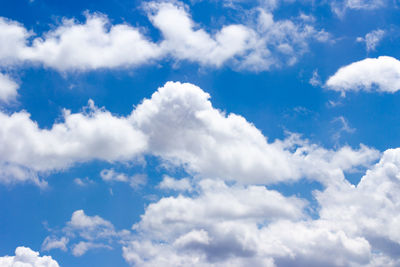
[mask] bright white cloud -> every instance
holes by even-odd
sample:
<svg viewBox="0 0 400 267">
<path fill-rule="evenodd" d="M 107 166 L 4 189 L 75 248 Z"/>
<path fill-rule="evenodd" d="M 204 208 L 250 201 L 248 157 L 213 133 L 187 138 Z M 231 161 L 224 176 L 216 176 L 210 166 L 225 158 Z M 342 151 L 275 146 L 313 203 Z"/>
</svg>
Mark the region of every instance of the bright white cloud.
<svg viewBox="0 0 400 267">
<path fill-rule="evenodd" d="M 59 267 L 58 263 L 54 260 L 53 260 L 51 256 L 39 256 L 39 253 L 31 250 L 30 248 L 24 247 L 17 247 L 15 251 L 15 256 L 6 256 L 0 257 L 0 266 L 5 267 Z"/>
<path fill-rule="evenodd" d="M 257 21 L 250 23 L 246 21 L 241 24 L 227 25 L 215 30 L 210 34 L 193 21 L 187 10 L 181 2 L 150 2 L 145 5 L 149 19 L 155 28 L 161 32 L 162 38 L 156 42 L 146 37 L 139 28 L 124 24 L 112 25 L 105 15 L 97 14 L 86 14 L 86 20 L 83 24 L 72 19 L 63 19 L 62 24 L 39 37 L 33 38 L 32 42 L 27 42 L 31 35 L 23 26 L 16 22 L 0 17 L 0 50 L 8 52 L 0 54 L 0 65 L 13 65 L 25 62 L 38 63 L 61 71 L 74 70 L 89 70 L 103 68 L 111 68 L 133 66 L 149 64 L 153 62 L 171 58 L 177 61 L 186 60 L 206 66 L 219 67 L 227 62 L 235 68 L 259 71 L 286 64 L 293 64 L 299 56 L 308 50 L 308 42 L 314 40 L 325 42 L 330 38 L 328 33 L 316 30 L 313 25 L 300 18 L 289 20 L 275 21 L 271 13 L 262 9 L 252 10 Z"/>
<path fill-rule="evenodd" d="M 42 245 L 42 250 L 51 250 L 57 248 L 66 251 L 68 250 L 68 244 L 70 244 L 70 250 L 74 256 L 81 256 L 91 249 L 102 249 L 100 248 L 112 249 L 115 240 L 121 241 L 126 239 L 130 234 L 128 230 L 116 231 L 112 223 L 96 215 L 92 216 L 86 215 L 83 210 L 77 210 L 71 215 L 71 220 L 67 222 L 65 226 L 60 233 L 54 233 L 50 236 L 46 237 Z"/>
<path fill-rule="evenodd" d="M 15 99 L 17 95 L 18 84 L 14 81 L 7 75 L 0 73 L 0 101 L 7 102 L 8 102 Z"/>
<path fill-rule="evenodd" d="M 376 47 L 383 38 L 385 34 L 385 31 L 384 31 L 380 29 L 369 32 L 366 34 L 364 38 L 360 37 L 357 38 L 357 41 L 361 42 L 365 42 L 366 46 L 366 49 L 368 52 L 376 49 Z"/>
<path fill-rule="evenodd" d="M 203 180 L 199 182 L 199 191 L 191 196 L 165 197 L 148 206 L 139 223 L 132 226 L 138 234 L 135 239 L 124 246 L 123 257 L 134 266 L 178 266 L 182 265 L 207 266 L 384 266 L 397 266 L 399 262 L 400 236 L 397 229 L 400 218 L 400 198 L 397 193 L 400 189 L 400 149 L 394 149 L 385 151 L 379 163 L 365 173 L 358 186 L 354 186 L 345 181 L 341 183 L 328 185 L 323 191 L 315 191 L 314 194 L 320 206 L 317 219 L 310 218 L 305 211 L 306 203 L 295 197 L 288 198 L 260 186 L 229 186 L 224 183 L 213 180 Z"/>
<path fill-rule="evenodd" d="M 0 157 L 0 164 L 8 168 L 1 171 L 0 181 L 7 183 L 32 179 L 37 179 L 31 172 L 44 172 L 54 170 L 61 170 L 68 167 L 77 162 L 83 162 L 96 159 L 112 162 L 118 160 L 131 160 L 139 153 L 143 152 L 146 146 L 146 137 L 140 132 L 134 129 L 127 119 L 114 116 L 109 112 L 94 107 L 93 102 L 89 100 L 89 108 L 81 113 L 71 114 L 68 110 L 64 111 L 64 122 L 54 124 L 51 129 L 40 129 L 36 122 L 32 121 L 29 114 L 24 111 L 14 113 L 10 115 L 0 112 Z"/>
<path fill-rule="evenodd" d="M 8 115 L 0 112 L 0 161 L 6 168 L 2 170 L 2 183 L 9 183 L 31 179 L 39 183 L 36 174 L 68 168 L 77 162 L 84 162 L 96 159 L 112 162 L 119 161 L 130 161 L 147 154 L 157 156 L 170 166 L 183 167 L 191 174 L 206 177 L 238 181 L 244 183 L 259 183 L 266 184 L 299 179 L 304 177 L 326 183 L 333 183 L 344 179 L 344 171 L 350 170 L 357 166 L 367 166 L 378 157 L 379 153 L 375 150 L 362 146 L 356 151 L 348 147 L 343 147 L 338 150 L 328 150 L 303 140 L 299 136 L 293 135 L 284 140 L 268 142 L 266 137 L 252 124 L 239 115 L 225 113 L 212 107 L 208 94 L 195 85 L 169 82 L 152 95 L 151 99 L 146 99 L 133 110 L 132 114 L 127 117 L 116 117 L 106 110 L 95 108 L 92 102 L 86 112 L 72 114 L 68 111 L 64 111 L 64 122 L 55 124 L 49 129 L 41 129 L 29 118 L 29 114 L 23 111 Z M 103 180 L 125 181 L 136 187 L 144 184 L 146 177 L 138 176 L 129 177 L 111 170 L 102 171 Z"/>
<path fill-rule="evenodd" d="M 327 150 L 318 146 L 311 144 L 295 135 L 281 141 L 268 142 L 266 137 L 253 125 L 237 114 L 227 114 L 212 107 L 208 94 L 195 85 L 170 82 L 153 94 L 151 98 L 143 101 L 132 113 L 129 120 L 148 137 L 148 151 L 175 166 L 183 165 L 192 174 L 198 174 L 203 177 L 209 177 L 240 181 L 244 183 L 273 183 L 282 181 L 295 180 L 305 177 L 327 183 L 344 179 L 343 171 L 349 170 L 358 165 L 366 165 L 378 157 L 379 153 L 375 150 L 362 146 L 357 151 L 347 147 L 343 147 L 337 151 Z"/>
<path fill-rule="evenodd" d="M 157 45 L 151 42 L 144 37 L 137 28 L 125 24 L 111 25 L 108 19 L 102 15 L 95 14 L 86 16 L 86 22 L 81 24 L 73 20 L 64 20 L 62 25 L 49 32 L 42 38 L 36 38 L 31 46 L 22 50 L 22 59 L 43 64 L 60 70 L 73 69 L 83 70 L 87 69 L 110 68 L 131 65 L 146 64 L 153 59 L 159 57 L 162 52 Z"/>
<path fill-rule="evenodd" d="M 394 93 L 400 89 L 400 61 L 392 57 L 386 56 L 381 56 L 377 58 L 368 58 L 340 68 L 336 73 L 327 80 L 326 85 L 329 89 L 341 92 L 343 96 L 348 91 L 365 91 L 369 92 L 372 91 Z"/>
</svg>

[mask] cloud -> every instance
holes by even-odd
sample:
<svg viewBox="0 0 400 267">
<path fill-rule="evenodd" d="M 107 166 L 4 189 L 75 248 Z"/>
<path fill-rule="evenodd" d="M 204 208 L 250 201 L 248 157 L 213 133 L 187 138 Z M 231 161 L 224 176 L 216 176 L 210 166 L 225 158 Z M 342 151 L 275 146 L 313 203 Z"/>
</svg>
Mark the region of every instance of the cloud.
<svg viewBox="0 0 400 267">
<path fill-rule="evenodd" d="M 243 69 L 255 71 L 262 71 L 283 65 L 296 63 L 298 57 L 305 53 L 308 49 L 308 42 L 313 41 L 326 42 L 331 36 L 323 30 L 316 30 L 313 25 L 300 18 L 275 21 L 271 13 L 260 8 L 251 10 L 255 17 L 255 21 L 245 21 L 240 24 L 225 25 L 218 29 L 213 29 L 213 34 L 209 33 L 198 24 L 193 21 L 186 7 L 181 2 L 149 2 L 144 6 L 149 19 L 155 28 L 159 30 L 162 37 L 159 41 L 154 41 L 144 35 L 145 30 L 139 27 L 134 27 L 125 23 L 113 25 L 105 15 L 97 13 L 90 14 L 86 12 L 86 21 L 82 23 L 72 19 L 63 19 L 61 24 L 40 36 L 32 38 L 34 34 L 28 31 L 20 23 L 0 17 L 0 50 L 8 52 L 0 54 L 0 66 L 17 66 L 27 62 L 53 68 L 60 71 L 91 70 L 102 68 L 110 68 L 131 67 L 151 64 L 161 60 L 172 59 L 177 62 L 184 60 L 197 63 L 202 66 L 219 67 L 227 64 L 236 69 Z"/>
<path fill-rule="evenodd" d="M 6 256 L 0 257 L 0 266 L 5 267 L 23 266 L 30 267 L 59 267 L 58 263 L 54 260 L 53 260 L 51 256 L 39 256 L 39 253 L 34 251 L 29 248 L 25 247 L 17 247 L 15 251 L 15 256 Z"/>
<path fill-rule="evenodd" d="M 343 147 L 336 151 L 325 149 L 301 139 L 298 135 L 292 135 L 285 139 L 268 142 L 267 138 L 251 123 L 241 116 L 234 114 L 227 114 L 212 107 L 208 94 L 195 85 L 169 82 L 152 95 L 151 99 L 146 99 L 131 113 L 130 121 L 148 137 L 148 150 L 154 155 L 158 156 L 171 166 L 183 166 L 189 173 L 203 177 L 216 178 L 238 181 L 244 183 L 255 183 L 268 184 L 286 181 L 294 181 L 305 177 L 323 182 L 333 182 L 344 178 L 343 172 L 357 165 L 363 165 L 374 160 L 380 154 L 375 150 L 362 146 L 357 151 L 347 147 Z M 347 158 L 346 162 L 340 158 Z"/>
<path fill-rule="evenodd" d="M 260 186 L 251 186 L 229 185 L 221 181 L 209 180 L 198 181 L 197 192 L 190 196 L 164 197 L 147 207 L 141 221 L 133 226 L 137 236 L 123 246 L 123 256 L 132 266 L 179 266 L 183 265 L 202 266 L 364 266 L 395 266 L 399 265 L 400 237 L 397 230 L 399 220 L 400 198 L 397 193 L 400 189 L 400 149 L 391 149 L 384 152 L 379 162 L 367 171 L 359 183 L 355 186 L 345 181 L 325 186 L 323 190 L 314 191 L 315 198 L 319 206 L 317 216 L 313 218 L 309 217 L 307 210 L 308 203 L 296 197 L 284 197 L 279 193 Z"/>
<path fill-rule="evenodd" d="M 82 241 L 73 246 L 72 254 L 77 257 L 84 255 L 88 250 L 100 248 L 112 249 L 113 248 L 107 245 L 89 242 L 86 242 Z"/>
<path fill-rule="evenodd" d="M 42 247 L 43 252 L 44 251 L 48 251 L 54 249 L 60 249 L 64 251 L 68 250 L 67 249 L 67 245 L 69 241 L 69 239 L 65 237 L 62 237 L 59 239 L 55 237 L 52 237 L 48 236 L 48 238 L 47 236 L 43 242 Z"/>
<path fill-rule="evenodd" d="M 82 179 L 80 178 L 75 178 L 74 181 L 75 184 L 81 187 L 83 187 L 87 186 L 91 184 L 94 184 L 95 182 L 87 177 L 86 177 Z"/>
<path fill-rule="evenodd" d="M 68 221 L 62 231 L 58 233 L 53 231 L 52 235 L 47 237 L 43 242 L 42 247 L 43 250 L 51 250 L 57 248 L 66 251 L 68 250 L 67 244 L 70 244 L 72 254 L 75 256 L 81 256 L 87 252 L 88 250 L 101 248 L 112 249 L 113 245 L 116 240 L 121 241 L 130 235 L 128 230 L 116 231 L 113 224 L 97 215 L 93 216 L 86 215 L 83 210 L 76 210 L 72 215 L 70 221 Z"/>
<path fill-rule="evenodd" d="M 377 58 L 368 58 L 340 68 L 336 73 L 327 80 L 326 85 L 330 90 L 341 92 L 343 96 L 349 91 L 364 91 L 369 92 L 373 91 L 389 93 L 396 93 L 400 88 L 400 62 L 395 58 L 387 56 L 381 56 Z"/>
<path fill-rule="evenodd" d="M 387 0 L 341 0 L 337 1 L 332 1 L 331 3 L 331 7 L 333 12 L 340 17 L 344 16 L 347 10 L 373 10 L 385 7 L 387 4 Z"/>
<path fill-rule="evenodd" d="M 15 181 L 38 180 L 32 173 L 65 169 L 77 162 L 84 162 L 96 159 L 112 162 L 118 160 L 132 160 L 138 154 L 144 151 L 146 144 L 146 137 L 140 132 L 134 129 L 127 119 L 114 116 L 109 112 L 94 107 L 93 102 L 89 100 L 89 107 L 81 113 L 71 114 L 69 110 L 64 110 L 63 118 L 64 122 L 56 123 L 49 129 L 40 129 L 36 122 L 32 121 L 29 114 L 25 111 L 16 112 L 10 115 L 0 112 L 0 154 L 0 165 L 7 167 L 4 174 L 0 170 L 0 180 L 4 183 L 11 183 Z"/>
<path fill-rule="evenodd" d="M 174 178 L 167 175 L 163 175 L 163 180 L 159 183 L 158 188 L 165 190 L 184 191 L 192 191 L 193 188 L 192 187 L 189 178 L 177 179 Z"/>
<path fill-rule="evenodd" d="M 302 139 L 297 135 L 292 135 L 285 139 L 268 142 L 266 137 L 252 124 L 241 116 L 234 114 L 227 114 L 213 107 L 206 92 L 194 85 L 168 82 L 149 98 L 144 100 L 126 117 L 118 117 L 103 109 L 96 108 L 92 101 L 85 112 L 72 114 L 68 111 L 64 111 L 64 122 L 56 123 L 49 129 L 40 129 L 37 124 L 30 119 L 28 112 L 22 111 L 9 115 L 0 112 L 0 163 L 8 167 L 4 176 L 0 176 L 3 183 L 11 183 L 31 180 L 40 183 L 36 175 L 52 171 L 61 171 L 79 162 L 86 162 L 92 160 L 101 160 L 111 162 L 135 160 L 149 154 L 160 158 L 165 166 L 182 167 L 191 174 L 202 177 L 217 178 L 245 183 L 258 183 L 267 184 L 298 180 L 304 177 L 324 183 L 333 183 L 344 178 L 343 172 L 358 166 L 367 166 L 377 158 L 379 153 L 375 150 L 362 145 L 356 150 L 346 146 L 336 150 L 327 150 Z M 104 170 L 102 179 L 127 181 L 136 187 L 144 183 L 144 177 L 138 176 L 128 177 L 110 170 Z"/>
<path fill-rule="evenodd" d="M 17 94 L 17 89 L 19 88 L 18 84 L 14 81 L 7 75 L 0 73 L 0 101 L 6 102 L 6 103 L 16 99 Z"/>
<path fill-rule="evenodd" d="M 367 52 L 372 51 L 373 51 L 377 48 L 376 47 L 383 38 L 385 34 L 385 31 L 384 31 L 380 29 L 369 32 L 366 34 L 364 38 L 360 37 L 357 38 L 357 41 L 360 42 L 365 42 Z"/>
<path fill-rule="evenodd" d="M 312 76 L 309 81 L 310 84 L 315 87 L 317 86 L 321 86 L 322 85 L 320 77 L 318 73 L 318 69 L 314 70 Z"/>
<path fill-rule="evenodd" d="M 115 172 L 114 169 L 103 169 L 100 173 L 101 178 L 105 181 L 108 182 L 122 182 L 129 183 L 130 186 L 135 189 L 140 187 L 146 184 L 147 182 L 147 176 L 144 174 L 138 174 L 131 176 L 127 176 L 127 175 L 123 173 Z"/>
</svg>

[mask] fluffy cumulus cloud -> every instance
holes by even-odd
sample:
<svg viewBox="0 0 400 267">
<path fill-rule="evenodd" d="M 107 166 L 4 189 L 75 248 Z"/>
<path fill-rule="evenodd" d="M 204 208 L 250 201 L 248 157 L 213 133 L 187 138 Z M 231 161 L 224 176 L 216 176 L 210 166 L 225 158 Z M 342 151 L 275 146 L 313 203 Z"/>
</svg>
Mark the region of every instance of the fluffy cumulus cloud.
<svg viewBox="0 0 400 267">
<path fill-rule="evenodd" d="M 329 89 L 340 92 L 344 95 L 349 91 L 365 91 L 369 92 L 373 91 L 391 93 L 397 92 L 400 88 L 400 61 L 395 58 L 387 56 L 381 56 L 377 58 L 368 58 L 340 68 L 336 73 L 327 80 L 326 85 Z"/>
<path fill-rule="evenodd" d="M 0 53 L 0 65 L 13 65 L 25 62 L 36 63 L 62 71 L 71 70 L 88 70 L 102 68 L 110 68 L 132 66 L 147 64 L 157 60 L 171 58 L 176 61 L 186 60 L 207 66 L 219 67 L 226 63 L 230 63 L 233 67 L 255 70 L 266 70 L 273 66 L 278 66 L 282 64 L 293 64 L 300 55 L 307 51 L 309 40 L 326 41 L 330 38 L 326 32 L 317 30 L 307 22 L 299 18 L 291 20 L 274 21 L 272 14 L 262 9 L 252 10 L 257 18 L 255 22 L 223 26 L 213 34 L 208 33 L 193 21 L 187 9 L 181 2 L 149 2 L 145 6 L 149 19 L 155 28 L 161 32 L 162 39 L 155 41 L 145 36 L 140 28 L 124 24 L 112 25 L 106 16 L 101 14 L 86 14 L 86 21 L 81 23 L 73 19 L 64 19 L 60 25 L 39 37 L 34 37 L 32 41 L 27 41 L 34 34 L 24 28 L 21 24 L 0 17 L 0 50 L 6 52 Z"/>
<path fill-rule="evenodd" d="M 49 256 L 39 256 L 39 253 L 31 250 L 30 248 L 24 247 L 18 247 L 15 251 L 15 256 L 6 256 L 0 257 L 0 266 L 5 267 L 14 267 L 18 266 L 31 267 L 59 267 L 59 264 Z"/>
<path fill-rule="evenodd" d="M 55 249 L 59 249 L 67 251 L 69 247 L 73 255 L 78 257 L 83 255 L 88 251 L 94 249 L 112 249 L 112 246 L 115 240 L 123 240 L 129 236 L 129 231 L 125 230 L 120 231 L 116 231 L 112 223 L 96 215 L 92 216 L 86 215 L 83 210 L 77 210 L 72 214 L 70 222 L 69 220 L 61 231 L 52 233 L 52 235 L 45 238 L 42 244 L 42 249 L 47 251 Z"/>
<path fill-rule="evenodd" d="M 63 115 L 64 122 L 54 124 L 51 129 L 41 129 L 30 117 L 29 113 L 22 111 L 11 114 L 0 112 L 0 155 L 0 164 L 3 168 L 0 172 L 0 180 L 5 183 L 11 183 L 15 181 L 23 181 L 31 179 L 39 183 L 35 173 L 56 170 L 61 170 L 70 166 L 74 163 L 97 159 L 110 161 L 131 159 L 144 150 L 146 145 L 146 137 L 129 123 L 127 119 L 114 116 L 109 112 L 95 107 L 90 100 L 89 105 L 85 112 L 72 114 L 66 109 Z"/>
<path fill-rule="evenodd" d="M 221 181 L 209 180 L 201 180 L 196 188 L 196 194 L 185 196 L 165 197 L 147 207 L 141 221 L 133 226 L 137 236 L 123 246 L 123 257 L 134 266 L 298 266 L 399 266 L 400 240 L 397 229 L 400 207 L 400 199 L 397 193 L 400 188 L 400 149 L 393 149 L 385 152 L 378 163 L 366 172 L 357 186 L 344 181 L 340 183 L 327 185 L 323 190 L 313 192 L 319 206 L 317 218 L 311 218 L 306 211 L 307 202 L 296 197 L 284 197 L 279 193 L 261 186 L 228 185 Z"/>
<path fill-rule="evenodd" d="M 211 177 L 239 181 L 245 183 L 270 183 L 300 179 L 304 177 L 319 180 L 325 183 L 334 182 L 343 178 L 343 171 L 350 170 L 358 165 L 367 165 L 377 157 L 378 152 L 362 145 L 357 151 L 347 147 L 343 147 L 337 151 L 325 149 L 310 143 L 296 135 L 291 135 L 287 139 L 270 142 L 256 127 L 241 116 L 234 114 L 227 114 L 213 107 L 209 99 L 209 95 L 198 87 L 191 84 L 174 83 L 170 82 L 153 94 L 151 98 L 143 101 L 132 113 L 130 117 L 131 122 L 147 136 L 149 151 L 173 165 L 183 165 L 191 174 L 199 174 L 203 177 Z"/>
<path fill-rule="evenodd" d="M 91 101 L 85 112 L 72 114 L 68 111 L 64 111 L 64 122 L 56 123 L 49 129 L 40 129 L 37 124 L 30 119 L 28 113 L 23 111 L 12 114 L 0 113 L 0 164 L 5 167 L 0 173 L 2 183 L 31 180 L 40 183 L 37 175 L 56 170 L 62 170 L 71 166 L 75 163 L 98 159 L 111 162 L 134 160 L 146 154 L 157 156 L 166 164 L 171 166 L 184 167 L 189 173 L 203 177 L 218 178 L 246 183 L 261 183 L 268 184 L 290 180 L 294 181 L 305 177 L 325 183 L 334 183 L 344 178 L 344 172 L 349 171 L 359 166 L 367 166 L 380 154 L 375 150 L 362 145 L 356 150 L 346 146 L 336 150 L 328 150 L 312 144 L 296 135 L 291 135 L 287 139 L 270 142 L 256 127 L 241 116 L 234 114 L 227 114 L 213 107 L 206 92 L 194 85 L 169 82 L 152 95 L 150 99 L 145 99 L 128 117 L 118 117 L 103 109 L 96 108 Z M 101 175 L 105 181 L 120 181 L 129 182 L 134 188 L 145 183 L 144 177 L 129 177 L 111 170 L 104 170 Z"/>
</svg>

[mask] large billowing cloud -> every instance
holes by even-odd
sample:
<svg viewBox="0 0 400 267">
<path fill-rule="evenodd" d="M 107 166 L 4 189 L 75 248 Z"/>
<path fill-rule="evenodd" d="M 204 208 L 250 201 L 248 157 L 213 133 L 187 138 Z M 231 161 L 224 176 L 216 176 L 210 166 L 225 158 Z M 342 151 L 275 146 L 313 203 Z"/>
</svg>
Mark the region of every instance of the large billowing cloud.
<svg viewBox="0 0 400 267">
<path fill-rule="evenodd" d="M 134 266 L 324 266 L 399 266 L 400 237 L 397 228 L 399 222 L 400 200 L 397 193 L 400 189 L 400 149 L 386 151 L 379 162 L 365 174 L 356 187 L 345 181 L 339 184 L 329 185 L 322 191 L 314 191 L 319 206 L 317 219 L 307 216 L 307 203 L 295 197 L 285 198 L 277 192 L 258 186 L 228 186 L 224 183 L 212 180 L 200 180 L 197 193 L 190 196 L 165 197 L 147 207 L 141 221 L 132 227 L 137 233 L 135 239 L 124 245 L 123 254 L 126 260 Z"/>
<path fill-rule="evenodd" d="M 101 160 L 110 162 L 134 160 L 146 154 L 157 156 L 171 166 L 183 166 L 190 174 L 202 177 L 217 178 L 245 183 L 258 183 L 267 184 L 290 180 L 294 181 L 305 177 L 325 183 L 335 183 L 344 179 L 344 172 L 349 171 L 359 166 L 367 166 L 378 157 L 379 153 L 375 150 L 362 145 L 356 150 L 346 146 L 336 150 L 328 150 L 310 143 L 296 135 L 292 135 L 286 139 L 270 142 L 255 126 L 239 115 L 225 113 L 212 107 L 208 94 L 198 87 L 191 84 L 169 82 L 154 93 L 150 99 L 146 99 L 133 110 L 132 114 L 126 117 L 118 117 L 103 109 L 96 108 L 90 100 L 88 108 L 81 113 L 72 114 L 68 111 L 64 111 L 64 122 L 55 123 L 50 129 L 40 129 L 24 110 L 10 115 L 0 112 L 0 164 L 4 167 L 0 173 L 1 181 L 7 183 L 32 179 L 39 183 L 36 173 L 43 174 L 49 171 L 62 170 L 71 166 L 75 163 L 93 160 Z"/>
<path fill-rule="evenodd" d="M 266 70 L 273 66 L 278 66 L 282 64 L 293 64 L 308 48 L 308 42 L 312 40 L 326 41 L 330 38 L 326 32 L 317 30 L 305 21 L 298 18 L 291 20 L 274 21 L 272 14 L 261 9 L 252 11 L 257 18 L 255 22 L 224 26 L 213 34 L 208 33 L 193 21 L 185 6 L 178 2 L 151 2 L 146 4 L 146 10 L 150 21 L 160 31 L 162 36 L 160 40 L 154 41 L 144 35 L 143 29 L 125 24 L 112 25 L 105 15 L 97 14 L 86 14 L 86 22 L 81 23 L 72 19 L 64 19 L 62 24 L 39 37 L 34 37 L 32 41 L 28 42 L 33 33 L 24 28 L 21 24 L 0 17 L 0 50 L 5 52 L 0 52 L 0 66 L 19 64 L 23 62 L 38 63 L 61 71 L 70 70 L 88 70 L 102 68 L 110 68 L 132 66 L 148 64 L 156 60 L 171 58 L 176 61 L 185 60 L 196 62 L 201 65 L 219 67 L 228 62 L 234 67 L 255 70 Z"/>
<path fill-rule="evenodd" d="M 18 247 L 15 251 L 15 256 L 6 256 L 0 257 L 0 266 L 5 267 L 15 267 L 19 266 L 28 267 L 59 267 L 58 263 L 49 256 L 39 256 L 39 253 L 31 250 L 30 248 L 24 247 Z"/>
<path fill-rule="evenodd" d="M 326 85 L 329 89 L 341 92 L 343 96 L 347 91 L 366 91 L 368 92 L 373 91 L 390 93 L 394 93 L 400 90 L 400 61 L 392 57 L 386 56 L 381 56 L 377 58 L 368 58 L 340 68 L 336 73 L 327 80 Z"/>
</svg>

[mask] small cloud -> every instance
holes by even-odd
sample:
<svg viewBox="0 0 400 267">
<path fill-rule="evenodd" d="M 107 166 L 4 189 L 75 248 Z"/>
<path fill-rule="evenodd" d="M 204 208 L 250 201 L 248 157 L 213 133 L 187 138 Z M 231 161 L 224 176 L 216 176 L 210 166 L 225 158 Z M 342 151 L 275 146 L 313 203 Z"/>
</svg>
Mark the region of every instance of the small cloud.
<svg viewBox="0 0 400 267">
<path fill-rule="evenodd" d="M 345 117 L 341 116 L 337 117 L 332 120 L 332 123 L 339 123 L 341 126 L 341 128 L 334 133 L 332 137 L 335 141 L 338 141 L 343 133 L 353 133 L 357 130 L 354 128 L 350 127 L 349 123 Z"/>
<path fill-rule="evenodd" d="M 147 175 L 143 174 L 138 174 L 131 176 L 126 175 L 128 174 L 117 172 L 113 169 L 103 169 L 100 173 L 101 178 L 105 181 L 110 183 L 115 182 L 124 182 L 129 184 L 132 188 L 136 189 L 147 184 Z"/>
<path fill-rule="evenodd" d="M 376 46 L 378 45 L 385 35 L 385 31 L 380 29 L 369 32 L 364 36 L 366 37 L 357 37 L 356 41 L 359 42 L 365 42 L 367 52 L 376 50 Z"/>
<path fill-rule="evenodd" d="M 312 76 L 309 81 L 310 84 L 315 87 L 323 85 L 322 84 L 320 77 L 318 73 L 318 69 L 314 70 Z"/>
<path fill-rule="evenodd" d="M 83 187 L 87 186 L 91 184 L 95 184 L 93 183 L 95 182 L 87 177 L 86 177 L 82 179 L 80 178 L 75 178 L 74 181 L 75 184 L 81 187 Z"/>
<path fill-rule="evenodd" d="M 184 178 L 179 180 L 171 177 L 167 175 L 165 175 L 164 174 L 163 179 L 158 186 L 158 188 L 165 190 L 184 191 L 192 191 L 193 188 L 192 187 L 190 182 L 188 178 Z"/>
<path fill-rule="evenodd" d="M 53 236 L 50 236 L 46 237 L 42 244 L 42 251 L 48 251 L 54 249 L 60 249 L 63 251 L 67 251 L 67 245 L 69 241 L 70 240 L 66 237 L 64 237 L 58 238 Z"/>
<path fill-rule="evenodd" d="M 73 255 L 77 257 L 84 255 L 87 251 L 91 249 L 104 248 L 112 250 L 111 249 L 113 248 L 111 246 L 100 243 L 96 243 L 90 242 L 81 241 L 73 247 L 72 252 Z"/>
</svg>

